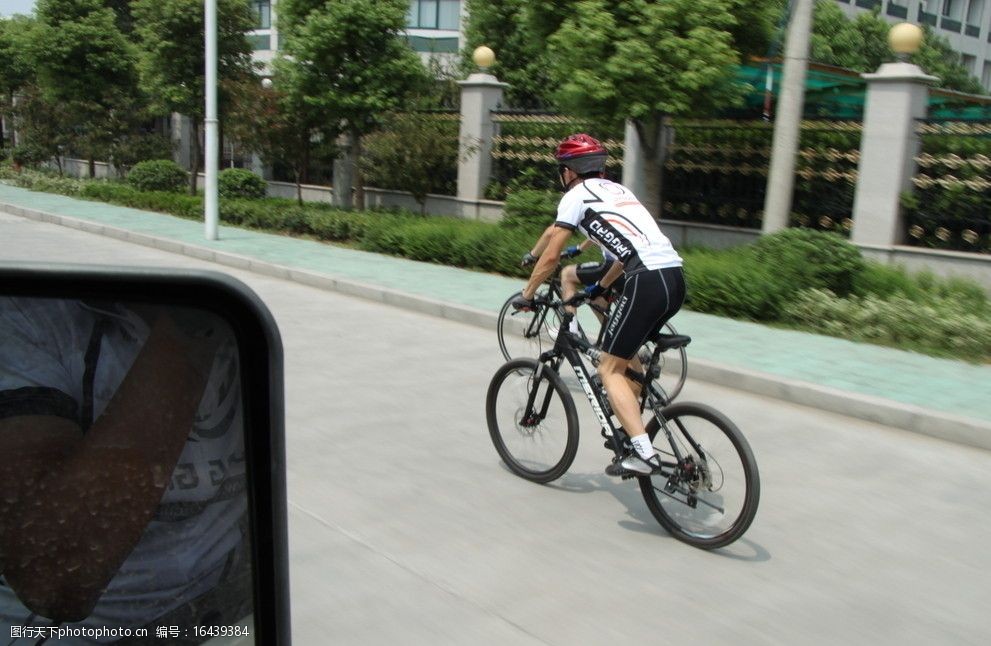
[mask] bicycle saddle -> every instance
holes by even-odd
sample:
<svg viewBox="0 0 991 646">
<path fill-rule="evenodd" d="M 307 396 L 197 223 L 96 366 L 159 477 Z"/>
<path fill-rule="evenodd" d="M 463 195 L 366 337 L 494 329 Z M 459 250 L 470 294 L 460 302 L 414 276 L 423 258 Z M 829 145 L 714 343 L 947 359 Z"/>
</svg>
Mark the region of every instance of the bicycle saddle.
<svg viewBox="0 0 991 646">
<path fill-rule="evenodd" d="M 677 335 L 663 334 L 659 332 L 651 336 L 650 340 L 654 341 L 663 351 L 685 347 L 691 342 L 691 337 L 684 335 Z"/>
</svg>

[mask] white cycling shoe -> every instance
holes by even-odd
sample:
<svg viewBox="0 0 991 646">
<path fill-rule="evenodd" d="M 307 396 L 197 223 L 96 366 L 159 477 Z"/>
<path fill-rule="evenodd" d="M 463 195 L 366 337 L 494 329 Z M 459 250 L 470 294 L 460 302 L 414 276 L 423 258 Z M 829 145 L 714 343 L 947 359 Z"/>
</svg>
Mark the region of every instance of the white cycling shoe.
<svg viewBox="0 0 991 646">
<path fill-rule="evenodd" d="M 653 474 L 659 471 L 661 467 L 660 458 L 656 454 L 648 460 L 645 460 L 637 454 L 633 453 L 619 460 L 615 460 L 604 469 L 606 474 L 612 476 L 645 476 Z"/>
</svg>

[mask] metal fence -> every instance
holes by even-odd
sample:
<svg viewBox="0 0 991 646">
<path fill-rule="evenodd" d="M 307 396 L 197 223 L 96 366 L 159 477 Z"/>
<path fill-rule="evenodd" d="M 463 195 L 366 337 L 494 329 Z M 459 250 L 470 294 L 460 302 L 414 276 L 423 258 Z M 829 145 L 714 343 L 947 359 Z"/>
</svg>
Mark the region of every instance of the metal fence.
<svg viewBox="0 0 991 646">
<path fill-rule="evenodd" d="M 913 179 L 914 191 L 903 196 L 907 244 L 914 246 L 991 254 L 991 120 L 961 121 L 921 120 L 916 129 L 922 141 L 921 154 L 916 158 L 917 172 Z"/>
<path fill-rule="evenodd" d="M 752 120 L 676 120 L 671 123 L 675 130 L 674 143 L 669 149 L 662 173 L 662 217 L 668 219 L 756 229 L 761 227 L 774 124 Z M 857 175 L 861 126 L 860 122 L 808 120 L 801 124 L 800 148 L 796 166 L 791 225 L 849 233 Z"/>
<path fill-rule="evenodd" d="M 485 197 L 502 201 L 509 191 L 528 188 L 532 189 L 556 191 L 560 189 L 557 172 L 557 165 L 552 153 L 563 138 L 576 132 L 585 131 L 600 139 L 610 153 L 607 163 L 607 173 L 616 176 L 621 176 L 624 146 L 621 133 L 598 133 L 586 121 L 553 113 L 517 110 L 501 110 L 492 112 L 492 118 L 496 128 L 492 151 L 492 173 Z"/>
</svg>

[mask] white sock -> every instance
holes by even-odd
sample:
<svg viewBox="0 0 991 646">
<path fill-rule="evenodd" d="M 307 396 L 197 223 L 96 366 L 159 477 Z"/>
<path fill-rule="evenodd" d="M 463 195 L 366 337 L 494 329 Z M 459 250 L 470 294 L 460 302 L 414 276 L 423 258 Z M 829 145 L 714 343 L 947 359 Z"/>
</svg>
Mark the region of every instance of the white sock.
<svg viewBox="0 0 991 646">
<path fill-rule="evenodd" d="M 655 451 L 650 439 L 649 434 L 645 433 L 631 438 L 631 442 L 641 458 L 647 460 L 655 455 Z"/>
</svg>

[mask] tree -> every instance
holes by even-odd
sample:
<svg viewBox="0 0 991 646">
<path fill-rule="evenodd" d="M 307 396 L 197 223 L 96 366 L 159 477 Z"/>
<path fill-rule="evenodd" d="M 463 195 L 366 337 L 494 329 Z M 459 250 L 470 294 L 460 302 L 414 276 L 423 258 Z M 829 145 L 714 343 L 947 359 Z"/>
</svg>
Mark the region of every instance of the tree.
<svg viewBox="0 0 991 646">
<path fill-rule="evenodd" d="M 190 193 L 195 194 L 200 162 L 200 124 L 205 117 L 204 13 L 203 0 L 134 0 L 131 7 L 135 33 L 137 37 L 140 84 L 152 99 L 153 106 L 162 113 L 178 112 L 191 118 L 193 150 L 190 174 Z M 218 81 L 251 77 L 251 49 L 245 34 L 254 24 L 247 4 L 242 0 L 217 0 Z"/>
<path fill-rule="evenodd" d="M 377 181 L 375 185 L 409 192 L 419 204 L 423 215 L 428 194 L 437 184 L 437 178 L 443 177 L 446 171 L 457 164 L 459 149 L 457 133 L 457 121 L 445 120 L 442 115 L 420 114 L 394 114 L 388 118 L 382 129 L 367 138 L 367 155 L 363 158 L 365 175 Z"/>
<path fill-rule="evenodd" d="M 332 158 L 337 131 L 320 121 L 318 113 L 298 94 L 286 90 L 294 85 L 286 79 L 292 72 L 292 68 L 285 69 L 284 61 L 277 61 L 272 86 L 265 89 L 259 83 L 238 85 L 232 92 L 232 115 L 230 131 L 234 137 L 268 164 L 283 164 L 292 170 L 297 190 L 297 201 L 302 205 L 302 183 L 307 182 L 307 170 L 313 158 Z"/>
<path fill-rule="evenodd" d="M 326 123 L 338 124 L 347 139 L 346 153 L 348 165 L 354 174 L 355 206 L 364 208 L 363 187 L 360 174 L 361 142 L 363 136 L 377 127 L 381 116 L 400 107 L 406 99 L 425 86 L 427 79 L 423 65 L 402 34 L 405 28 L 408 3 L 404 0 L 284 0 L 280 5 L 278 26 L 284 37 L 283 64 L 294 71 L 287 78 L 287 91 L 315 109 Z M 346 206 L 350 203 L 350 186 L 335 177 L 335 192 Z"/>
<path fill-rule="evenodd" d="M 122 116 L 133 113 L 137 95 L 135 63 L 131 45 L 117 27 L 114 12 L 103 4 L 102 0 L 39 0 L 37 7 L 37 25 L 31 36 L 31 58 L 35 66 L 38 87 L 44 100 L 68 109 L 73 116 L 69 141 L 72 147 L 86 156 L 90 163 L 90 176 L 94 175 L 94 158 L 106 155 L 119 127 L 127 127 Z"/>
<path fill-rule="evenodd" d="M 537 2 L 526 0 L 467 0 L 468 19 L 465 25 L 465 45 L 461 57 L 461 71 L 464 76 L 473 71 L 475 66 L 471 58 L 474 49 L 482 45 L 492 48 L 496 54 L 496 61 L 490 72 L 509 86 L 506 91 L 506 99 L 513 106 L 524 108 L 538 108 L 547 106 L 551 100 L 553 89 L 547 70 L 546 38 L 555 31 L 567 14 L 571 5 L 560 0 Z"/>
<path fill-rule="evenodd" d="M 589 119 L 603 128 L 613 128 L 631 119 L 646 154 L 646 194 L 639 196 L 650 211 L 658 216 L 660 189 L 660 133 L 665 115 L 711 114 L 742 99 L 748 87 L 736 80 L 736 67 L 744 55 L 765 49 L 771 32 L 773 2 L 747 3 L 735 0 L 665 0 L 659 3 L 640 0 L 585 0 L 572 5 L 572 11 L 548 41 L 550 77 L 559 88 L 555 94 L 560 108 Z"/>
<path fill-rule="evenodd" d="M 8 19 L 0 19 L 0 117 L 9 120 L 13 118 L 14 98 L 17 93 L 34 81 L 34 66 L 29 56 L 30 33 L 36 22 L 33 18 L 15 16 Z M 0 148 L 4 147 L 2 127 L 0 129 Z"/>
</svg>

